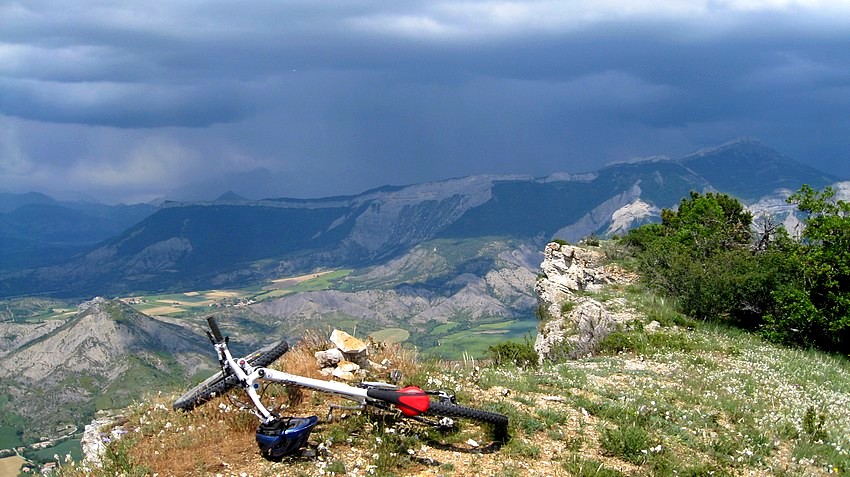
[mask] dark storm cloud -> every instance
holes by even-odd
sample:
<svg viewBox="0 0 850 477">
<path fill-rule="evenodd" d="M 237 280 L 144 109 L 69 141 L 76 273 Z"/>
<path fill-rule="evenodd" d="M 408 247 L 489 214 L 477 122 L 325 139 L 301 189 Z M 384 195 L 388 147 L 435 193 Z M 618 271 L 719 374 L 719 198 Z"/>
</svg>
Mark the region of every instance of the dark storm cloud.
<svg viewBox="0 0 850 477">
<path fill-rule="evenodd" d="M 0 173 L 0 188 L 16 184 L 51 185 L 52 178 L 70 174 L 88 188 L 116 201 L 124 176 L 136 195 L 159 195 L 179 184 L 173 173 L 193 171 L 191 181 L 263 166 L 281 175 L 281 194 L 308 196 L 355 192 L 386 183 L 409 183 L 477 173 L 530 173 L 592 170 L 609 161 L 644 155 L 683 154 L 739 136 L 756 136 L 785 153 L 833 173 L 850 176 L 850 116 L 850 6 L 839 2 L 824 3 L 777 0 L 534 2 L 322 2 L 304 1 L 114 2 L 76 1 L 72 15 L 64 2 L 36 1 L 0 3 Z"/>
</svg>

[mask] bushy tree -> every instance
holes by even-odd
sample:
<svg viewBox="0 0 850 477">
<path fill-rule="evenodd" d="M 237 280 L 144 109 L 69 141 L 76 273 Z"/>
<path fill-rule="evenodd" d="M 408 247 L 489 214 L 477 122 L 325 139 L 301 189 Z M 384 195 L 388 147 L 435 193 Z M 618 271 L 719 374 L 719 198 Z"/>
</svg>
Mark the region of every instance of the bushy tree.
<svg viewBox="0 0 850 477">
<path fill-rule="evenodd" d="M 773 295 L 777 304 L 775 311 L 767 316 L 766 332 L 774 339 L 805 346 L 813 346 L 846 352 L 850 347 L 850 203 L 835 198 L 835 191 L 828 187 L 821 191 L 817 191 L 806 185 L 788 199 L 789 203 L 796 204 L 801 212 L 806 214 L 800 245 L 789 258 L 799 265 L 800 275 L 794 283 L 777 288 Z"/>
<path fill-rule="evenodd" d="M 533 367 L 537 367 L 538 363 L 538 355 L 527 335 L 524 342 L 520 343 L 511 341 L 505 341 L 488 347 L 488 357 L 493 360 L 494 366 L 502 366 L 509 363 L 524 368 Z"/>
<path fill-rule="evenodd" d="M 751 231 L 752 217 L 737 200 L 723 194 L 701 194 L 693 192 L 681 202 L 677 210 L 663 210 L 661 223 L 648 225 L 633 230 L 623 239 L 636 250 L 638 268 L 647 282 L 676 299 L 682 312 L 695 318 L 720 320 L 751 329 L 757 329 L 772 340 L 800 346 L 815 346 L 823 349 L 847 352 L 850 348 L 850 203 L 836 199 L 834 190 L 830 188 L 820 191 L 804 186 L 787 200 L 805 214 L 803 234 L 794 241 L 778 223 L 766 220 L 754 236 Z"/>
<path fill-rule="evenodd" d="M 677 210 L 663 209 L 661 215 L 663 228 L 666 234 L 676 242 L 687 247 L 695 258 L 704 259 L 728 250 L 749 246 L 752 239 L 750 227 L 752 223 L 752 216 L 738 200 L 725 194 L 708 193 L 704 195 L 691 191 L 690 197 L 682 199 Z"/>
<path fill-rule="evenodd" d="M 751 228 L 752 216 L 739 201 L 725 194 L 691 192 L 689 196 L 681 201 L 677 209 L 663 209 L 661 224 L 651 224 L 632 230 L 624 240 L 638 249 L 638 266 L 643 277 L 653 286 L 678 299 L 682 312 L 699 319 L 724 317 L 749 326 L 756 326 L 750 315 L 760 313 L 765 304 L 761 297 L 770 295 L 764 288 L 774 280 L 775 276 L 751 272 L 762 269 L 754 263 L 764 259 L 753 254 Z"/>
</svg>

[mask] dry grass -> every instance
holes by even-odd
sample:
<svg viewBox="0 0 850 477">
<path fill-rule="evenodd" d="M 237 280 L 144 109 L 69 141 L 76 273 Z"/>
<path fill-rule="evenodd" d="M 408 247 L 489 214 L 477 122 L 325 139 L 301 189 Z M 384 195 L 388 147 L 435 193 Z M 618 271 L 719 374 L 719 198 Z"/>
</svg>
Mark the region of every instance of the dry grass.
<svg viewBox="0 0 850 477">
<path fill-rule="evenodd" d="M 257 452 L 254 438 L 257 422 L 254 416 L 234 409 L 225 398 L 219 398 L 189 413 L 168 411 L 169 402 L 155 404 L 127 426 L 141 430 L 136 443 L 129 451 L 131 462 L 138 463 L 151 473 L 163 475 L 188 476 L 222 472 L 232 466 L 245 466 L 255 460 Z"/>
<path fill-rule="evenodd" d="M 235 291 L 219 290 L 212 290 L 207 292 L 204 292 L 204 296 L 215 299 L 229 298 L 233 298 L 242 296 L 243 294 L 239 292 Z"/>
</svg>

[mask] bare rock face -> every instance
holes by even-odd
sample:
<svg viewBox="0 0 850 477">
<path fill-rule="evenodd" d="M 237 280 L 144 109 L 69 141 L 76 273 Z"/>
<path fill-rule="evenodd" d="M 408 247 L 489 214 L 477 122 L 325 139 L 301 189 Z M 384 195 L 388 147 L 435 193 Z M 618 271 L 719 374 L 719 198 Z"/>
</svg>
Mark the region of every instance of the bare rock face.
<svg viewBox="0 0 850 477">
<path fill-rule="evenodd" d="M 631 281 L 635 278 L 618 270 L 607 270 L 601 265 L 604 257 L 601 252 L 553 242 L 546 245 L 541 269 L 544 276 L 534 285 L 541 304 L 548 316 L 536 338 L 535 348 L 541 360 L 569 357 L 573 358 L 586 355 L 592 352 L 602 339 L 618 327 L 636 318 L 622 300 L 612 300 L 604 304 L 587 296 L 577 297 L 575 292 L 600 290 L 606 285 Z"/>
<path fill-rule="evenodd" d="M 570 311 L 563 316 L 549 321 L 545 323 L 535 343 L 535 348 L 541 359 L 564 358 L 574 358 L 589 355 L 596 349 L 601 341 L 621 324 L 625 324 L 635 319 L 635 315 L 626 310 L 618 311 L 613 311 L 608 303 L 604 305 L 598 301 L 588 297 L 579 297 Z"/>
<path fill-rule="evenodd" d="M 128 420 L 121 414 L 117 414 L 107 411 L 98 411 L 98 416 L 89 424 L 85 425 L 84 432 L 81 442 L 84 469 L 91 470 L 97 468 L 102 468 L 102 463 L 103 457 L 106 451 L 106 445 L 110 440 L 117 439 L 124 435 L 127 431 L 122 427 Z"/>
<path fill-rule="evenodd" d="M 551 242 L 544 249 L 544 259 L 540 266 L 545 278 L 537 282 L 535 289 L 540 299 L 549 304 L 558 304 L 577 291 L 597 290 L 606 284 L 614 282 L 612 278 L 605 272 L 601 265 L 603 258 L 602 253 L 578 247 Z"/>
</svg>

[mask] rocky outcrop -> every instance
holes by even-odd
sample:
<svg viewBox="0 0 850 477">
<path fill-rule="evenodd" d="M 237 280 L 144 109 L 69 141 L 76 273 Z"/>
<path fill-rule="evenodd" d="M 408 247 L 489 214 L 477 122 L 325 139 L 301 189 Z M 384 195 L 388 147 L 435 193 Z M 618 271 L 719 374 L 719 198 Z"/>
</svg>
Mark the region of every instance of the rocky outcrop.
<svg viewBox="0 0 850 477">
<path fill-rule="evenodd" d="M 650 222 L 660 220 L 660 209 L 639 199 L 632 201 L 614 212 L 611 217 L 611 222 L 604 236 L 611 236 L 625 234 L 631 229 Z"/>
<path fill-rule="evenodd" d="M 331 376 L 344 381 L 354 381 L 367 376 L 370 371 L 385 372 L 387 363 L 378 364 L 369 360 L 369 353 L 370 345 L 375 345 L 374 341 L 365 342 L 339 329 L 332 331 L 329 341 L 335 346 L 325 350 L 314 353 L 321 375 Z"/>
<path fill-rule="evenodd" d="M 619 326 L 635 319 L 635 315 L 623 300 L 615 299 L 602 303 L 588 296 L 579 296 L 578 292 L 599 290 L 608 285 L 633 281 L 635 277 L 618 269 L 603 266 L 603 254 L 598 251 L 552 242 L 546 246 L 541 267 L 542 274 L 535 286 L 544 320 L 535 342 L 535 348 L 541 360 L 566 357 L 578 357 L 590 353 L 602 339 Z"/>
<path fill-rule="evenodd" d="M 81 441 L 81 447 L 83 458 L 83 465 L 85 470 L 90 470 L 102 468 L 102 460 L 105 453 L 107 444 L 112 440 L 118 439 L 127 432 L 122 426 L 126 423 L 126 419 L 122 414 L 111 411 L 98 411 L 97 417 L 90 423 L 86 425 Z"/>
</svg>

